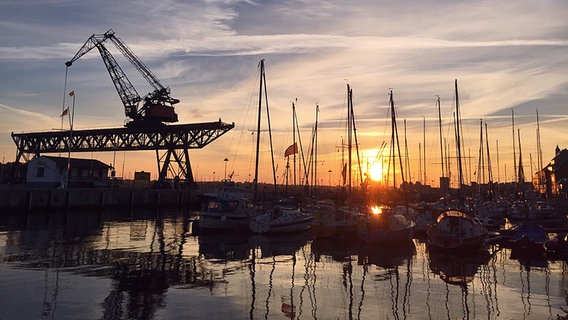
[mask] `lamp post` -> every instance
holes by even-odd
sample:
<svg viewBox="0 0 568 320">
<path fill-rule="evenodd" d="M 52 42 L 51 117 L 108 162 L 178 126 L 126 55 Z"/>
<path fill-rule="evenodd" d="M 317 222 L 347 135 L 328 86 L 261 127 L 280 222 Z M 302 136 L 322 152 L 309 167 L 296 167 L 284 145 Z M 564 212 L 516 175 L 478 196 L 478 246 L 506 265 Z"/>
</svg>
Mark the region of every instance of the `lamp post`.
<svg viewBox="0 0 568 320">
<path fill-rule="evenodd" d="M 328 177 L 329 175 L 328 179 L 328 183 L 330 187 L 331 185 L 331 176 L 332 170 L 328 170 Z"/>
<path fill-rule="evenodd" d="M 227 159 L 229 158 L 225 158 L 224 161 L 224 180 L 226 183 L 227 179 L 227 164 L 229 160 Z"/>
</svg>

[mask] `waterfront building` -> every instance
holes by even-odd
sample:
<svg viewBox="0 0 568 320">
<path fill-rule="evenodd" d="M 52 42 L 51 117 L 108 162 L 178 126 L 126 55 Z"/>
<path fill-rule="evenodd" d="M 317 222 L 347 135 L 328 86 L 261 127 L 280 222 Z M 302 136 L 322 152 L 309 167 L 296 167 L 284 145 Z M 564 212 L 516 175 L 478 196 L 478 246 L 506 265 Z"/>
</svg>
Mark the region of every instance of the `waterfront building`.
<svg viewBox="0 0 568 320">
<path fill-rule="evenodd" d="M 106 186 L 110 184 L 109 171 L 111 166 L 97 160 L 91 159 L 69 158 L 63 157 L 39 156 L 28 162 L 27 166 L 26 181 L 27 185 L 35 187 L 58 187 L 67 182 L 67 186 L 84 187 Z M 65 178 L 68 173 L 68 179 Z"/>
</svg>

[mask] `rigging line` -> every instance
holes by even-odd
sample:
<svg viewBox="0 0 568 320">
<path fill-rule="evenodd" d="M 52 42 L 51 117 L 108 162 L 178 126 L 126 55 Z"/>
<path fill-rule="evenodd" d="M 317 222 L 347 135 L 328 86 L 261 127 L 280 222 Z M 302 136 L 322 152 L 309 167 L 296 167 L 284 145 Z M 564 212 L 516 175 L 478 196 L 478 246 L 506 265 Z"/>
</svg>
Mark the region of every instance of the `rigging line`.
<svg viewBox="0 0 568 320">
<path fill-rule="evenodd" d="M 293 119 L 296 126 L 295 133 L 297 133 L 298 137 L 299 146 L 299 150 L 301 165 L 303 165 L 304 173 L 303 175 L 305 180 L 305 184 L 309 183 L 308 182 L 306 171 L 306 163 L 303 145 L 302 143 L 301 132 L 298 123 L 297 114 L 294 109 Z"/>
<path fill-rule="evenodd" d="M 275 163 L 274 152 L 272 135 L 272 131 L 270 117 L 269 109 L 268 96 L 266 82 L 266 76 L 263 68 L 262 76 L 263 80 L 264 87 L 265 101 L 267 117 L 268 127 L 269 136 L 270 148 L 272 164 L 273 172 L 274 194 L 276 197 L 277 189 L 276 172 Z"/>
<path fill-rule="evenodd" d="M 257 85 L 258 78 L 251 75 L 252 82 L 249 90 L 247 96 L 249 97 L 248 102 L 242 107 L 238 119 L 240 120 L 236 123 L 245 123 L 242 127 L 238 136 L 237 143 L 232 156 L 232 165 L 231 169 L 234 169 L 235 161 L 239 152 L 241 143 L 245 136 L 245 132 L 248 136 L 248 131 L 246 128 L 248 123 L 249 115 L 253 107 L 255 89 Z M 233 146 L 233 142 L 228 145 Z M 251 157 L 255 153 L 251 152 Z M 232 136 L 231 141 L 234 139 Z M 249 170 L 250 173 L 250 167 Z"/>
<path fill-rule="evenodd" d="M 359 145 L 357 135 L 356 122 L 354 113 L 353 102 L 351 102 L 351 108 L 350 113 L 351 111 L 351 117 L 353 125 L 353 131 L 355 142 L 356 152 L 359 171 L 359 178 L 360 178 L 359 182 L 362 183 L 363 181 L 362 173 L 362 169 L 359 151 Z M 351 94 L 351 100 L 352 98 L 352 92 Z"/>
</svg>

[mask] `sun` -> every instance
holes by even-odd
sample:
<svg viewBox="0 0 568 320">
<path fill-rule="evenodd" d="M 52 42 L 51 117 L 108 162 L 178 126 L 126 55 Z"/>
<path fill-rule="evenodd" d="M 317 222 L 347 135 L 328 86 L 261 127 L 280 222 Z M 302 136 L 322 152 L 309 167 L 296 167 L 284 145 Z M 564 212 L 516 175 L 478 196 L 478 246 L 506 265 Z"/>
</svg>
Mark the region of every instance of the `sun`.
<svg viewBox="0 0 568 320">
<path fill-rule="evenodd" d="M 376 163 L 372 165 L 370 169 L 370 176 L 371 180 L 376 181 L 382 181 L 382 167 L 381 163 Z"/>
</svg>

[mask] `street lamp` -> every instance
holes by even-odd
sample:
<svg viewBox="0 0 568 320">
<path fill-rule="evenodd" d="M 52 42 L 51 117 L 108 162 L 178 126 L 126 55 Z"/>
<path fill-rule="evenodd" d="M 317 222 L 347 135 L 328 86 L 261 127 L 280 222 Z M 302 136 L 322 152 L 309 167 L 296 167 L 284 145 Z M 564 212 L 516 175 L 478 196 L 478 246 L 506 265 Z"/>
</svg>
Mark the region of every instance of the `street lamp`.
<svg viewBox="0 0 568 320">
<path fill-rule="evenodd" d="M 224 181 L 227 181 L 227 164 L 229 160 L 227 159 L 229 158 L 225 158 L 224 161 Z"/>
<path fill-rule="evenodd" d="M 328 170 L 329 179 L 328 177 L 329 181 L 328 182 L 329 186 L 331 186 L 331 176 L 332 170 Z"/>
</svg>

